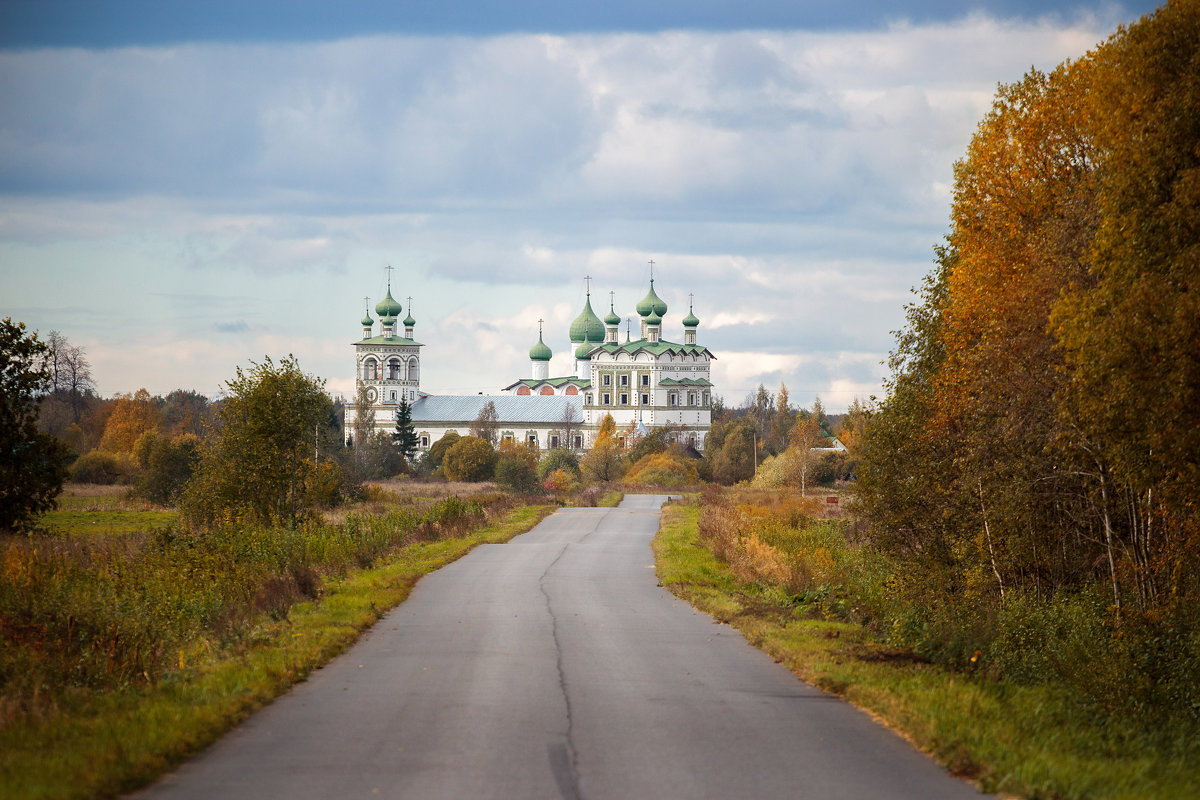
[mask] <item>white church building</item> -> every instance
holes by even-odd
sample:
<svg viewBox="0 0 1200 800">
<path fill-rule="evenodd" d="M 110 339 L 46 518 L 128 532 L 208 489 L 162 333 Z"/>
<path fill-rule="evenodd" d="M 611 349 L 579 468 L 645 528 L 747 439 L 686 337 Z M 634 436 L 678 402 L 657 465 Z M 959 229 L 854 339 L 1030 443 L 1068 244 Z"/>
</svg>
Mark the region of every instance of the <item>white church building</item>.
<svg viewBox="0 0 1200 800">
<path fill-rule="evenodd" d="M 400 322 L 401 304 L 393 299 L 389 283 L 386 298 L 375 306 L 379 329 L 368 311 L 362 321 L 363 337 L 355 343 L 356 389 L 371 404 L 367 416 L 377 430 L 394 431 L 396 411 L 401 400 L 408 400 L 420 448 L 424 451 L 450 430 L 467 436 L 471 425 L 489 401 L 496 407 L 499 437 L 536 443 L 540 449 L 567 447 L 581 451 L 591 447 L 605 414 L 613 417 L 620 435 L 629 430 L 640 436 L 653 429 L 671 426 L 675 437 L 702 450 L 711 422 L 712 385 L 710 367 L 714 354 L 696 341 L 699 322 L 690 307 L 682 322 L 682 344 L 663 339 L 663 320 L 669 308 L 656 294 L 652 277 L 649 292 L 635 307 L 640 319 L 639 339 L 633 339 L 628 328 L 622 343 L 619 331 L 621 320 L 610 297 L 609 313 L 602 322 L 593 311 L 588 290 L 584 307 L 567 331 L 574 350 L 575 371 L 571 375 L 551 377 L 548 370 L 553 353 L 544 342 L 539 320 L 539 339 L 529 352 L 531 377 L 516 380 L 495 395 L 431 395 L 420 390 L 422 344 L 415 340 L 410 297 L 408 316 Z M 345 412 L 346 430 L 351 431 L 359 414 L 358 403 L 348 403 Z"/>
</svg>

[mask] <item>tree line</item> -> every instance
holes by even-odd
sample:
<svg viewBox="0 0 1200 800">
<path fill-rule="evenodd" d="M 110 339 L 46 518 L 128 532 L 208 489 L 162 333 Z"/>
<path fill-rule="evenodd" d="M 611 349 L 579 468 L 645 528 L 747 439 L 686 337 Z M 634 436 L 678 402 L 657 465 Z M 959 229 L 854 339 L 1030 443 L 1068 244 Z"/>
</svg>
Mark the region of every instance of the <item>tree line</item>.
<svg viewBox="0 0 1200 800">
<path fill-rule="evenodd" d="M 870 522 L 872 540 L 904 565 L 897 580 L 945 615 L 996 622 L 983 636 L 995 635 L 1014 609 L 1089 602 L 1096 628 L 1082 645 L 1098 653 L 1106 647 L 1148 667 L 1132 684 L 1179 686 L 1180 671 L 1199 672 L 1197 599 L 1200 547 L 1200 299 L 1200 2 L 1172 0 L 1081 58 L 1001 87 L 955 170 L 951 230 L 912 305 L 891 357 L 887 395 L 869 415 L 859 449 L 859 507 Z M 1200 703 L 1200 682 L 1188 679 L 1188 703 Z"/>
</svg>

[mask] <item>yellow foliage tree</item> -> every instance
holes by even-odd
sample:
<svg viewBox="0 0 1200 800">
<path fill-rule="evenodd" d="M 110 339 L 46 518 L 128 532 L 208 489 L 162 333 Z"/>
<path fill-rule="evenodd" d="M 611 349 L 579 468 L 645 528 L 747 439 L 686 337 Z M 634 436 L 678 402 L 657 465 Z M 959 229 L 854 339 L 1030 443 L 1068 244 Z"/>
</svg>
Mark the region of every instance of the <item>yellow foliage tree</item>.
<svg viewBox="0 0 1200 800">
<path fill-rule="evenodd" d="M 115 453 L 131 453 L 139 438 L 146 432 L 157 431 L 162 421 L 162 413 L 158 405 L 145 388 L 140 388 L 134 395 L 125 394 L 118 397 L 108 418 L 100 444 L 100 449 Z"/>
</svg>

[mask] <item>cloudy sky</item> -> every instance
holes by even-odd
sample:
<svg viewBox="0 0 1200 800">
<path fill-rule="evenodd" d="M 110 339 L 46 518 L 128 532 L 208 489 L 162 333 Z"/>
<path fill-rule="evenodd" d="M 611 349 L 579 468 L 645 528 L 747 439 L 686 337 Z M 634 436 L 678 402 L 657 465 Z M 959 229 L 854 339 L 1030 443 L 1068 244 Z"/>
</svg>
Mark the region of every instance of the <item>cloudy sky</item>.
<svg viewBox="0 0 1200 800">
<path fill-rule="evenodd" d="M 417 321 L 417 339 L 424 343 L 422 387 L 434 393 L 492 393 L 529 372 L 527 353 L 544 318 L 554 375 L 569 372 L 566 328 L 584 303 L 584 277 L 591 275 L 593 306 L 629 317 L 646 290 L 653 259 L 658 292 L 670 306 L 663 330 L 676 341 L 692 293 L 701 341 L 715 351 L 717 392 L 736 405 L 761 382 L 807 406 L 817 394 L 832 411 L 879 391 L 885 358 L 907 302 L 947 229 L 952 171 L 999 83 L 1083 54 L 1119 26 L 1154 8 L 1154 2 L 881 0 L 842 4 L 777 0 L 566 3 L 556 0 L 403 3 L 247 2 L 166 3 L 41 0 L 0 5 L 0 312 L 45 333 L 53 328 L 87 349 L 100 393 L 189 388 L 213 396 L 238 365 L 293 353 L 336 394 L 353 392 L 353 352 L 365 303 L 381 300 L 391 264 L 393 293 Z"/>
</svg>

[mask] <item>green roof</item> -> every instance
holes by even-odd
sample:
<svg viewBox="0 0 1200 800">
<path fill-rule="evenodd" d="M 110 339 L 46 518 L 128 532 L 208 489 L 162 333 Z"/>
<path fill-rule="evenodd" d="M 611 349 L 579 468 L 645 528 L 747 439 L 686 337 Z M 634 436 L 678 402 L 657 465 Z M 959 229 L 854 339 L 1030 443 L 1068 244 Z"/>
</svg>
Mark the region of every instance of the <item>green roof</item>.
<svg viewBox="0 0 1200 800">
<path fill-rule="evenodd" d="M 531 388 L 545 384 L 557 388 L 570 384 L 574 384 L 581 389 L 588 389 L 591 385 L 590 379 L 581 379 L 575 376 L 567 376 L 543 379 L 520 379 L 505 389 L 510 389 L 519 385 L 524 385 Z"/>
<path fill-rule="evenodd" d="M 414 326 L 416 321 L 413 318 L 411 314 L 411 309 L 410 312 L 403 322 L 406 327 L 410 327 Z"/>
<path fill-rule="evenodd" d="M 374 323 L 373 318 L 367 313 L 362 320 L 362 325 L 365 327 L 372 327 Z"/>
<path fill-rule="evenodd" d="M 637 313 L 642 317 L 648 317 L 652 312 L 657 314 L 660 318 L 666 314 L 667 310 L 667 306 L 665 302 L 658 297 L 654 290 L 654 282 L 652 277 L 650 284 L 650 289 L 647 295 L 636 306 Z"/>
<path fill-rule="evenodd" d="M 673 386 L 694 387 L 710 387 L 713 385 L 709 380 L 701 378 L 688 378 L 678 379 L 666 378 L 659 381 L 659 385 L 669 387 Z"/>
<path fill-rule="evenodd" d="M 668 353 L 706 355 L 715 361 L 716 357 L 707 348 L 701 345 L 691 345 L 679 344 L 661 340 L 655 343 L 650 343 L 646 338 L 622 343 L 604 343 L 591 348 L 589 352 L 594 354 L 600 351 L 610 354 L 624 352 L 632 355 L 639 352 L 647 352 L 656 356 Z"/>
<path fill-rule="evenodd" d="M 610 311 L 604 320 L 607 326 L 619 326 L 621 321 L 621 317 L 615 313 L 612 303 L 610 301 Z"/>
<path fill-rule="evenodd" d="M 389 286 L 385 299 L 379 302 L 375 308 L 376 314 L 382 317 L 389 317 L 394 318 L 398 316 L 402 309 L 401 305 L 391 295 Z"/>
<path fill-rule="evenodd" d="M 682 324 L 686 327 L 695 327 L 699 325 L 699 321 L 690 308 L 688 315 L 684 317 Z"/>
<path fill-rule="evenodd" d="M 595 342 L 582 342 L 575 351 L 575 358 L 581 360 L 589 359 L 591 351 L 595 348 Z"/>
<path fill-rule="evenodd" d="M 529 356 L 531 360 L 542 361 L 549 361 L 552 357 L 552 352 L 550 348 L 544 344 L 541 333 L 539 333 L 539 341 L 533 346 L 529 352 Z"/>
<path fill-rule="evenodd" d="M 604 327 L 601 321 L 594 312 L 590 304 L 590 292 L 585 302 L 585 306 L 578 317 L 572 323 L 569 330 L 570 341 L 574 343 L 589 342 L 602 342 L 605 337 Z"/>
</svg>

